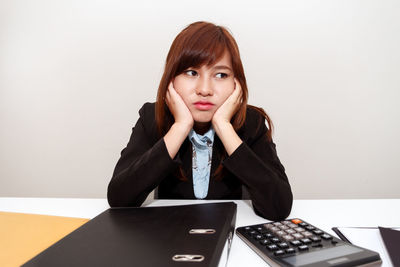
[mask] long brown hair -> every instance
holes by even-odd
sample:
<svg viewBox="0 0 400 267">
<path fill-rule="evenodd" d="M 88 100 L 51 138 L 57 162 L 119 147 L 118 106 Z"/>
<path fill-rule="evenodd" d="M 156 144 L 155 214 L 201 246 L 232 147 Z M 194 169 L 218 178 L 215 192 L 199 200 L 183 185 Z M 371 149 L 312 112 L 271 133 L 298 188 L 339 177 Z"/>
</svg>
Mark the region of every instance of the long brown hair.
<svg viewBox="0 0 400 267">
<path fill-rule="evenodd" d="M 207 22 L 199 21 L 189 25 L 177 35 L 170 48 L 166 61 L 164 72 L 159 85 L 157 96 L 155 111 L 155 116 L 156 122 L 160 136 L 164 136 L 168 131 L 174 122 L 174 119 L 165 102 L 165 98 L 169 83 L 177 76 L 182 73 L 190 67 L 195 68 L 200 67 L 204 65 L 211 66 L 223 56 L 227 50 L 231 57 L 232 65 L 234 76 L 240 83 L 242 90 L 242 101 L 236 113 L 231 120 L 233 127 L 236 131 L 242 127 L 246 118 L 246 111 L 247 107 L 257 110 L 266 120 L 269 125 L 267 135 L 270 141 L 272 138 L 272 131 L 273 127 L 272 122 L 264 110 L 247 104 L 248 96 L 248 89 L 237 43 L 233 37 L 225 27 L 220 26 Z M 220 164 L 213 176 L 221 177 L 222 164 Z M 184 177 L 183 173 L 181 168 L 180 174 Z"/>
</svg>

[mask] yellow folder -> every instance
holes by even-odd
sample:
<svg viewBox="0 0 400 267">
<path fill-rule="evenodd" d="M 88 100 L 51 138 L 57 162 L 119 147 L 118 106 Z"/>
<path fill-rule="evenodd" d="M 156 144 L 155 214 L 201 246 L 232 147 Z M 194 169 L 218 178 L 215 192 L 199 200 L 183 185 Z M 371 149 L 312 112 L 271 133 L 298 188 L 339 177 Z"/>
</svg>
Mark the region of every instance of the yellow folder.
<svg viewBox="0 0 400 267">
<path fill-rule="evenodd" d="M 54 216 L 29 214 L 8 212 L 0 212 L 0 266 L 9 267 L 19 266 L 38 254 L 56 242 L 82 225 L 89 221 L 89 219 Z"/>
</svg>

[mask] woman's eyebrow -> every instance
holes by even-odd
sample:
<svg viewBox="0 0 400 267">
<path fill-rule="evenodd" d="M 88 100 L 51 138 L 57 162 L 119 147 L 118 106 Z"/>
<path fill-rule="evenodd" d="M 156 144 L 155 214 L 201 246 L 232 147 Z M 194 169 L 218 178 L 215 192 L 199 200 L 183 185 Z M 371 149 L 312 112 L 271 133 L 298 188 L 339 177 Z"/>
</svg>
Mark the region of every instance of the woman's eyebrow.
<svg viewBox="0 0 400 267">
<path fill-rule="evenodd" d="M 232 71 L 232 70 L 229 66 L 223 65 L 218 65 L 213 67 L 212 68 L 212 69 L 217 70 L 224 69 L 228 69 L 226 70 Z"/>
</svg>

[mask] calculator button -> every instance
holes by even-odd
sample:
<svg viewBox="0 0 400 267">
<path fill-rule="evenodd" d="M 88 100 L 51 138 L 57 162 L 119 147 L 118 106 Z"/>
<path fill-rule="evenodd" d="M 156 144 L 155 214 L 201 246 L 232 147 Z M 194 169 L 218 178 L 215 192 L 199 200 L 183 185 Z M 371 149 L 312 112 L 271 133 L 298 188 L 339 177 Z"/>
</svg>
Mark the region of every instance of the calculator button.
<svg viewBox="0 0 400 267">
<path fill-rule="evenodd" d="M 290 235 L 286 235 L 281 238 L 286 239 L 284 240 L 288 241 L 294 240 L 294 237 Z"/>
<path fill-rule="evenodd" d="M 306 231 L 304 229 L 300 227 L 295 227 L 297 228 L 293 228 L 294 230 L 298 232 L 301 232 Z"/>
<path fill-rule="evenodd" d="M 304 251 L 309 249 L 307 245 L 302 245 L 298 247 L 299 251 Z"/>
<path fill-rule="evenodd" d="M 304 236 L 298 233 L 294 233 L 296 234 L 293 234 L 293 237 L 296 239 L 300 239 L 304 238 Z"/>
<path fill-rule="evenodd" d="M 312 231 L 315 233 L 313 234 L 320 235 L 324 234 L 324 232 L 320 230 L 317 229 L 317 230 Z"/>
<path fill-rule="evenodd" d="M 262 234 L 267 232 L 267 230 L 263 227 L 260 226 L 256 228 L 257 231 Z"/>
<path fill-rule="evenodd" d="M 271 233 L 266 233 L 264 236 L 267 238 L 271 238 L 274 237 Z"/>
<path fill-rule="evenodd" d="M 317 229 L 313 226 L 309 225 L 306 227 L 305 228 L 310 231 Z"/>
<path fill-rule="evenodd" d="M 292 219 L 291 221 L 293 222 L 291 223 L 298 224 L 303 222 L 299 219 Z"/>
<path fill-rule="evenodd" d="M 291 241 L 290 243 L 295 246 L 299 246 L 303 244 L 298 240 L 293 240 L 295 241 Z"/>
<path fill-rule="evenodd" d="M 280 256 L 285 254 L 286 253 L 282 250 L 278 250 L 274 252 L 275 257 L 276 256 Z"/>
<path fill-rule="evenodd" d="M 295 249 L 293 248 L 288 248 L 287 250 L 286 248 L 286 253 L 291 254 L 291 253 L 295 253 Z"/>
<path fill-rule="evenodd" d="M 313 242 L 320 242 L 321 240 L 321 238 L 315 236 L 310 238 Z"/>
<path fill-rule="evenodd" d="M 274 227 L 274 225 L 270 223 L 266 224 L 264 224 L 264 227 L 269 229 L 270 228 Z"/>
<path fill-rule="evenodd" d="M 275 234 L 279 236 L 282 236 L 288 234 L 284 231 L 277 231 Z"/>
<path fill-rule="evenodd" d="M 259 233 L 257 231 L 253 230 L 249 231 L 248 234 L 250 234 L 252 236 L 256 235 Z"/>
<path fill-rule="evenodd" d="M 297 225 L 293 223 L 290 223 L 286 225 L 291 228 L 294 228 L 299 227 Z"/>
<path fill-rule="evenodd" d="M 306 237 L 310 237 L 314 235 L 310 232 L 306 231 L 301 233 Z"/>
<path fill-rule="evenodd" d="M 271 238 L 270 241 L 274 243 L 276 243 L 280 242 L 280 239 L 278 238 Z"/>
<path fill-rule="evenodd" d="M 253 230 L 250 226 L 248 226 L 244 228 L 245 232 L 249 232 Z"/>
<path fill-rule="evenodd" d="M 313 242 L 309 239 L 307 238 L 303 238 L 305 239 L 301 239 L 301 242 L 305 244 L 309 244 Z"/>
<path fill-rule="evenodd" d="M 287 232 L 285 233 L 292 234 L 296 233 L 296 231 L 292 229 L 284 230 Z"/>
<path fill-rule="evenodd" d="M 272 245 L 268 245 L 267 248 L 267 249 L 271 251 L 275 251 L 278 250 L 278 246 L 274 244 L 270 244 Z"/>
<path fill-rule="evenodd" d="M 253 237 L 257 240 L 259 240 L 263 239 L 263 235 L 259 234 L 257 235 L 256 235 Z"/>
<path fill-rule="evenodd" d="M 290 229 L 288 226 L 284 225 L 278 227 L 282 230 L 285 230 Z"/>
<path fill-rule="evenodd" d="M 327 234 L 323 234 L 321 237 L 326 240 L 328 240 L 332 239 L 332 236 L 331 236 Z"/>
<path fill-rule="evenodd" d="M 290 221 L 283 221 L 282 224 L 287 225 L 291 223 Z"/>
<path fill-rule="evenodd" d="M 272 224 L 275 226 L 281 226 L 283 224 L 279 222 L 276 222 Z"/>
<path fill-rule="evenodd" d="M 260 244 L 265 245 L 271 244 L 271 243 L 268 239 L 264 239 L 260 241 Z"/>
<path fill-rule="evenodd" d="M 278 244 L 279 247 L 283 249 L 290 247 L 289 246 L 286 242 L 282 242 Z"/>
<path fill-rule="evenodd" d="M 308 224 L 304 222 L 298 224 L 302 227 L 304 227 L 308 226 Z"/>
</svg>

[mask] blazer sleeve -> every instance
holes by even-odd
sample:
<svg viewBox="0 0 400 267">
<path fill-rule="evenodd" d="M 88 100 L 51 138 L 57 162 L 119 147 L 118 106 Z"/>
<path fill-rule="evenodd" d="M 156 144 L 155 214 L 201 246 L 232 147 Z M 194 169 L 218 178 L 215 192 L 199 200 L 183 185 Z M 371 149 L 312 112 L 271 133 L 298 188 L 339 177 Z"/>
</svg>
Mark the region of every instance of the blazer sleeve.
<svg viewBox="0 0 400 267">
<path fill-rule="evenodd" d="M 255 134 L 244 140 L 242 144 L 228 157 L 223 161 L 223 165 L 244 184 L 249 192 L 255 212 L 259 215 L 270 220 L 276 221 L 285 219 L 290 213 L 292 205 L 293 197 L 290 185 L 283 166 L 278 158 L 274 142 L 268 140 L 267 133 L 267 128 L 263 119 L 257 119 L 260 123 L 254 128 L 255 124 L 250 124 L 253 129 L 246 129 L 246 131 L 252 131 L 256 128 Z"/>
<path fill-rule="evenodd" d="M 121 155 L 114 170 L 112 178 L 108 186 L 107 196 L 110 207 L 122 207 L 133 206 L 137 207 L 141 205 L 147 197 L 150 192 L 173 170 L 178 166 L 177 162 L 170 158 L 163 137 L 154 142 L 154 114 L 154 105 L 147 103 L 139 111 L 140 117 L 134 127 L 129 141 L 126 147 L 122 150 Z"/>
</svg>

